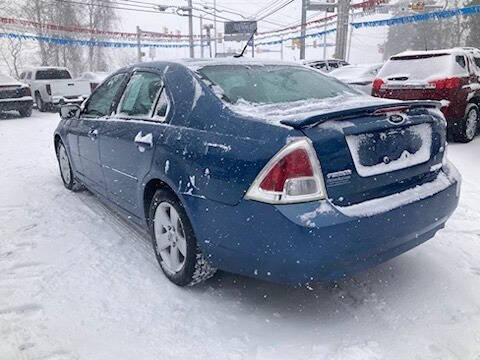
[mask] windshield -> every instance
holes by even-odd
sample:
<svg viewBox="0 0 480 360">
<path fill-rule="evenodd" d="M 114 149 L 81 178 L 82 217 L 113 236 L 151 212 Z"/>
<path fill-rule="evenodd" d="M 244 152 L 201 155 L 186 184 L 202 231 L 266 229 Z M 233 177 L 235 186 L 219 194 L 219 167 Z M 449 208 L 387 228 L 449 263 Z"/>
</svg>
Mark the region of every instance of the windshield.
<svg viewBox="0 0 480 360">
<path fill-rule="evenodd" d="M 433 55 L 411 56 L 399 56 L 391 58 L 379 72 L 379 77 L 383 79 L 404 81 L 409 80 L 423 80 L 428 81 L 432 79 L 466 74 L 466 68 L 463 56 L 458 57 L 457 62 L 455 56 L 448 54 L 435 54 Z"/>
<path fill-rule="evenodd" d="M 323 99 L 337 96 L 345 92 L 356 92 L 349 87 L 316 71 L 301 67 L 282 65 L 216 65 L 203 67 L 198 72 L 205 81 L 211 86 L 218 86 L 221 90 L 224 100 L 234 104 L 242 99 L 250 103 L 259 104 L 266 104 L 285 103 L 311 99 Z"/>
<path fill-rule="evenodd" d="M 71 79 L 71 75 L 70 74 L 67 70 L 61 69 L 47 69 L 45 70 L 41 70 L 37 71 L 36 75 L 36 79 L 39 80 L 48 80 L 67 79 Z"/>
</svg>

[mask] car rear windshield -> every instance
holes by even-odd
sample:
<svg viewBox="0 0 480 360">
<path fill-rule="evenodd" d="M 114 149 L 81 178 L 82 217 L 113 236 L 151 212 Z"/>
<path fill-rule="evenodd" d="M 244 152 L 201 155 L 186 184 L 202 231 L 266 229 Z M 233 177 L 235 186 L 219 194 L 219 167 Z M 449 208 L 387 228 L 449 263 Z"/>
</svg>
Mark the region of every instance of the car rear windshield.
<svg viewBox="0 0 480 360">
<path fill-rule="evenodd" d="M 323 75 L 317 71 L 298 66 L 278 65 L 213 65 L 201 68 L 198 72 L 208 85 L 214 87 L 218 86 L 221 90 L 223 100 L 232 103 L 236 103 L 241 99 L 253 104 L 266 104 L 285 103 L 310 99 L 323 99 L 339 95 L 347 91 L 351 93 L 356 91 L 332 78 Z"/>
<path fill-rule="evenodd" d="M 380 71 L 378 76 L 383 79 L 404 81 L 411 80 L 424 80 L 426 81 L 454 76 L 462 76 L 467 74 L 465 60 L 464 56 L 457 56 L 450 54 L 430 54 L 428 55 L 396 56 L 391 58 Z"/>
<path fill-rule="evenodd" d="M 36 73 L 36 80 L 48 80 L 67 79 L 71 79 L 71 75 L 70 74 L 67 70 L 57 69 L 47 69 L 45 70 L 38 70 Z"/>
</svg>

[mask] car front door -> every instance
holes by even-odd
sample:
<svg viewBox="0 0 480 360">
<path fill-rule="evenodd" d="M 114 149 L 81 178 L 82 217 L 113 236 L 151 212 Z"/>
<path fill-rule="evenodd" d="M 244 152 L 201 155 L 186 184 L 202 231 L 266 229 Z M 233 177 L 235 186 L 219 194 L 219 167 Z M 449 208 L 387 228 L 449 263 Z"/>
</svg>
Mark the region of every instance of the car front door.
<svg viewBox="0 0 480 360">
<path fill-rule="evenodd" d="M 136 71 L 131 77 L 119 104 L 116 115 L 105 121 L 100 136 L 100 151 L 108 198 L 122 208 L 138 218 L 142 218 L 143 212 L 141 185 L 143 180 L 151 168 L 155 145 L 162 136 L 166 126 L 164 122 L 169 104 L 162 82 L 161 75 L 153 72 Z"/>
<path fill-rule="evenodd" d="M 80 176 L 80 180 L 91 189 L 105 196 L 106 190 L 102 167 L 100 162 L 99 137 L 103 125 L 108 119 L 117 102 L 120 91 L 126 80 L 127 74 L 118 74 L 113 76 L 109 79 L 91 95 L 81 112 L 79 120 L 72 124 L 71 131 L 77 138 L 79 157 L 81 165 L 79 170 Z"/>
</svg>

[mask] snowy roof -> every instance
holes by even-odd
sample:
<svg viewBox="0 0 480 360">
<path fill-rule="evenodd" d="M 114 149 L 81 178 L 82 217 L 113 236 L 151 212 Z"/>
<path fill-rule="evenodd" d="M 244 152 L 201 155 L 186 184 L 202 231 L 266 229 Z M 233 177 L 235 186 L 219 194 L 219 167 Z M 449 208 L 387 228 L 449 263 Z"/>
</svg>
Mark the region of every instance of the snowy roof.
<svg viewBox="0 0 480 360">
<path fill-rule="evenodd" d="M 302 60 L 303 63 L 306 64 L 321 62 L 334 61 L 345 62 L 345 60 L 341 59 L 333 58 L 329 58 L 327 59 L 314 59 Z"/>
<path fill-rule="evenodd" d="M 21 85 L 21 83 L 13 78 L 7 75 L 0 73 L 0 85 L 3 86 L 17 85 Z"/>
<path fill-rule="evenodd" d="M 302 64 L 291 62 L 284 61 L 264 60 L 248 58 L 236 58 L 232 57 L 230 58 L 216 58 L 194 59 L 179 59 L 175 60 L 163 61 L 145 62 L 133 65 L 134 66 L 162 67 L 175 64 L 182 65 L 188 68 L 193 71 L 206 66 L 223 65 L 255 65 L 259 66 L 278 65 L 299 66 L 303 66 Z"/>
<path fill-rule="evenodd" d="M 64 67 L 52 66 L 36 66 L 38 67 L 33 67 L 24 69 L 23 71 L 28 71 L 45 70 L 67 70 L 68 72 L 68 68 Z"/>
<path fill-rule="evenodd" d="M 281 65 L 300 66 L 302 65 L 295 62 L 280 61 L 260 59 L 244 58 L 236 58 L 232 57 L 230 58 L 216 58 L 194 59 L 182 59 L 178 62 L 182 63 L 187 67 L 196 69 L 196 68 L 213 65 L 257 65 L 261 66 L 270 65 Z"/>
<path fill-rule="evenodd" d="M 466 50 L 461 48 L 452 48 L 450 49 L 440 49 L 436 50 L 420 51 L 405 51 L 400 53 L 393 56 L 392 57 L 416 56 L 425 55 L 440 55 L 444 54 L 449 55 L 464 55 L 466 52 Z"/>
</svg>

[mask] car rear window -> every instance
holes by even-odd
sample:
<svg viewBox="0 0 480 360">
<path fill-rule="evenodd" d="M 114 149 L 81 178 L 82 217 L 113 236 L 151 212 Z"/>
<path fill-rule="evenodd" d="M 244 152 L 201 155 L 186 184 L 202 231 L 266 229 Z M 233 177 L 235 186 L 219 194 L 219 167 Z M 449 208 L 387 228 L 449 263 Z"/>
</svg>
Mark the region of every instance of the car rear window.
<svg viewBox="0 0 480 360">
<path fill-rule="evenodd" d="M 67 79 L 71 79 L 71 75 L 70 74 L 67 70 L 55 69 L 47 69 L 45 70 L 38 70 L 36 73 L 36 80 L 48 80 Z"/>
<path fill-rule="evenodd" d="M 413 80 L 423 80 L 428 81 L 453 76 L 463 76 L 468 74 L 464 63 L 462 67 L 461 59 L 457 59 L 458 56 L 447 54 L 429 54 L 427 55 L 397 56 L 391 58 L 384 66 L 379 73 L 379 77 L 383 79 L 404 81 Z"/>
<path fill-rule="evenodd" d="M 214 65 L 204 67 L 197 71 L 210 87 L 218 86 L 221 90 L 223 100 L 232 103 L 236 103 L 241 99 L 254 104 L 266 104 L 285 103 L 310 99 L 323 99 L 336 96 L 346 92 L 356 92 L 349 87 L 332 78 L 326 76 L 314 70 L 304 67 L 281 65 Z"/>
</svg>

